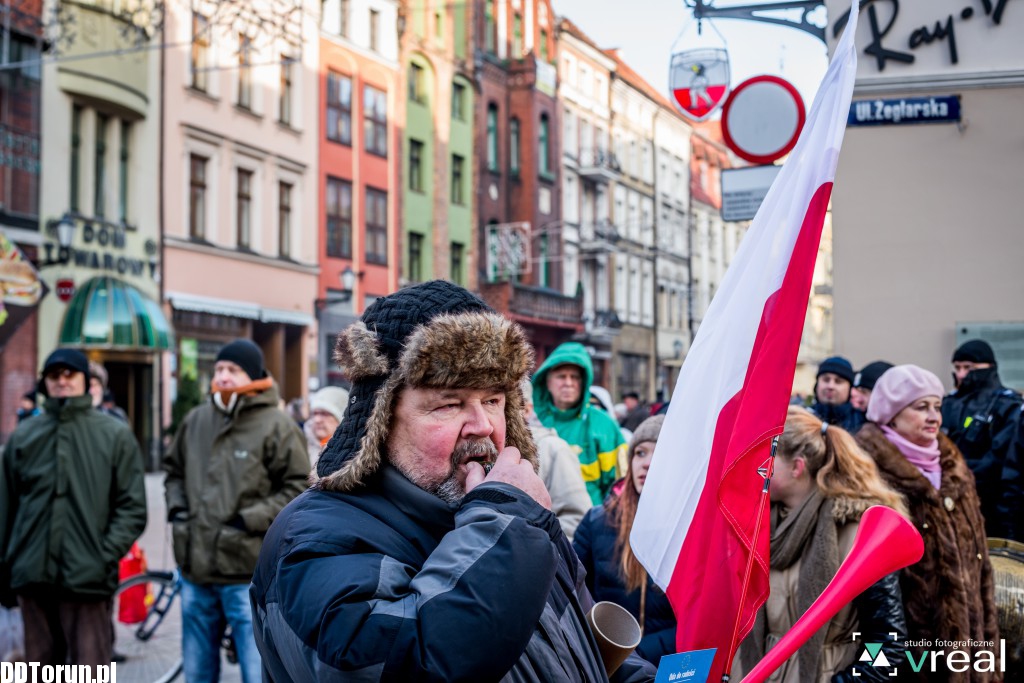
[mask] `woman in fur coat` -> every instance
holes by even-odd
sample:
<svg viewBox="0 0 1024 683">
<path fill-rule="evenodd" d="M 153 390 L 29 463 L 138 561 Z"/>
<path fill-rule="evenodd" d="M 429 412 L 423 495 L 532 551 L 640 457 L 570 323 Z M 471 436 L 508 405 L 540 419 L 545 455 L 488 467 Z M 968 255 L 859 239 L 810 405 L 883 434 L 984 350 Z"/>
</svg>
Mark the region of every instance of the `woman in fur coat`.
<svg viewBox="0 0 1024 683">
<path fill-rule="evenodd" d="M 863 513 L 871 505 L 886 505 L 906 515 L 903 499 L 883 482 L 874 463 L 857 446 L 852 436 L 839 427 L 828 425 L 807 410 L 791 406 L 778 447 L 771 484 L 770 596 L 756 617 L 753 629 L 741 645 L 733 667 L 737 680 L 750 669 L 785 635 L 832 579 L 851 548 Z M 895 666 L 902 658 L 901 637 L 907 632 L 897 577 L 894 573 L 877 582 L 840 611 L 771 677 L 770 681 L 788 683 L 825 683 L 888 680 L 889 668 L 858 660 L 866 642 L 882 643 L 885 657 Z"/>
<path fill-rule="evenodd" d="M 867 409 L 868 424 L 856 435 L 861 446 L 873 457 L 886 481 L 906 498 L 911 520 L 924 538 L 924 558 L 902 571 L 900 579 L 908 625 L 909 654 L 917 661 L 928 651 L 964 650 L 971 660 L 964 672 L 949 671 L 946 656 L 936 658 L 936 671 L 932 671 L 931 656 L 923 665 L 920 679 L 929 681 L 984 682 L 1001 680 L 997 620 L 992 569 L 988 555 L 984 523 L 973 477 L 957 447 L 940 431 L 943 385 L 933 373 L 913 365 L 899 365 L 885 372 L 875 385 Z M 961 641 L 949 646 L 937 645 L 935 641 Z M 911 667 L 904 665 L 899 670 L 909 672 Z"/>
</svg>

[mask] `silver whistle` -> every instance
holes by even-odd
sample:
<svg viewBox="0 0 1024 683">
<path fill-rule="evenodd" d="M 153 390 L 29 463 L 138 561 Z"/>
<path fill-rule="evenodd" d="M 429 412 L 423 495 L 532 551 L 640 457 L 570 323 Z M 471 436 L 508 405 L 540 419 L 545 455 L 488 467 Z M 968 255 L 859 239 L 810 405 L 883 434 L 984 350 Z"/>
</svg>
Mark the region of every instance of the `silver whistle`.
<svg viewBox="0 0 1024 683">
<path fill-rule="evenodd" d="M 494 466 L 494 462 L 487 462 L 482 464 L 485 472 L 485 476 L 489 473 Z"/>
</svg>

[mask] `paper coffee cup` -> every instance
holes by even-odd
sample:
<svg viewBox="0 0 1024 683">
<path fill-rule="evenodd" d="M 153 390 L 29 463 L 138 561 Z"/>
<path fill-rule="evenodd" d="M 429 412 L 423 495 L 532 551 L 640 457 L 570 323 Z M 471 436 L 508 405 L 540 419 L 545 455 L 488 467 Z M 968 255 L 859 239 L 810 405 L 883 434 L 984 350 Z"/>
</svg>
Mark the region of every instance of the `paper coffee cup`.
<svg viewBox="0 0 1024 683">
<path fill-rule="evenodd" d="M 595 637 L 608 676 L 611 677 L 640 642 L 642 633 L 637 620 L 624 608 L 613 602 L 603 601 L 596 603 L 587 616 L 587 621 Z"/>
</svg>

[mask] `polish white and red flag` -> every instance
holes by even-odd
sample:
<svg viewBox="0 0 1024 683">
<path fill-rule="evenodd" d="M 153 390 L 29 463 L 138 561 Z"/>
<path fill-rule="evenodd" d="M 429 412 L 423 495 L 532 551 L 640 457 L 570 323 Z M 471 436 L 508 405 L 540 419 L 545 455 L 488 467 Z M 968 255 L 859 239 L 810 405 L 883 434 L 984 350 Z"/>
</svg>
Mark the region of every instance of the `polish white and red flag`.
<svg viewBox="0 0 1024 683">
<path fill-rule="evenodd" d="M 768 465 L 772 438 L 783 431 L 818 249 L 850 106 L 856 70 L 855 34 L 858 4 L 855 0 L 844 32 L 816 96 L 800 138 L 761 205 L 704 318 L 680 372 L 632 528 L 631 544 L 635 554 L 670 600 L 678 622 L 676 651 L 717 648 L 709 681 L 719 681 L 734 646 L 751 630 L 756 612 L 768 597 L 769 549 L 768 505 L 762 505 L 763 478 L 758 469 Z M 744 575 L 751 552 L 754 556 L 749 584 L 744 594 Z M 761 520 L 756 539 L 753 534 L 760 515 Z"/>
</svg>

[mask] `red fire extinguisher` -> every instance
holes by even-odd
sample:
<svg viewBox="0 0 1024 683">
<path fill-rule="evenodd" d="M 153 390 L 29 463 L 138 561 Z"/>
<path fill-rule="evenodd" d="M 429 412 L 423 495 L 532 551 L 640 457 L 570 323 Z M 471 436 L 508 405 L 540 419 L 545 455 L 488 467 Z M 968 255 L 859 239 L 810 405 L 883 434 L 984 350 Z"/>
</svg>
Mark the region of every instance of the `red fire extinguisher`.
<svg viewBox="0 0 1024 683">
<path fill-rule="evenodd" d="M 150 583 L 141 583 L 124 590 L 119 594 L 118 621 L 127 624 L 139 623 L 145 619 L 151 600 Z M 129 578 L 144 573 L 147 569 L 144 551 L 139 547 L 137 543 L 133 543 L 128 553 L 119 562 L 119 581 L 124 581 Z"/>
</svg>

